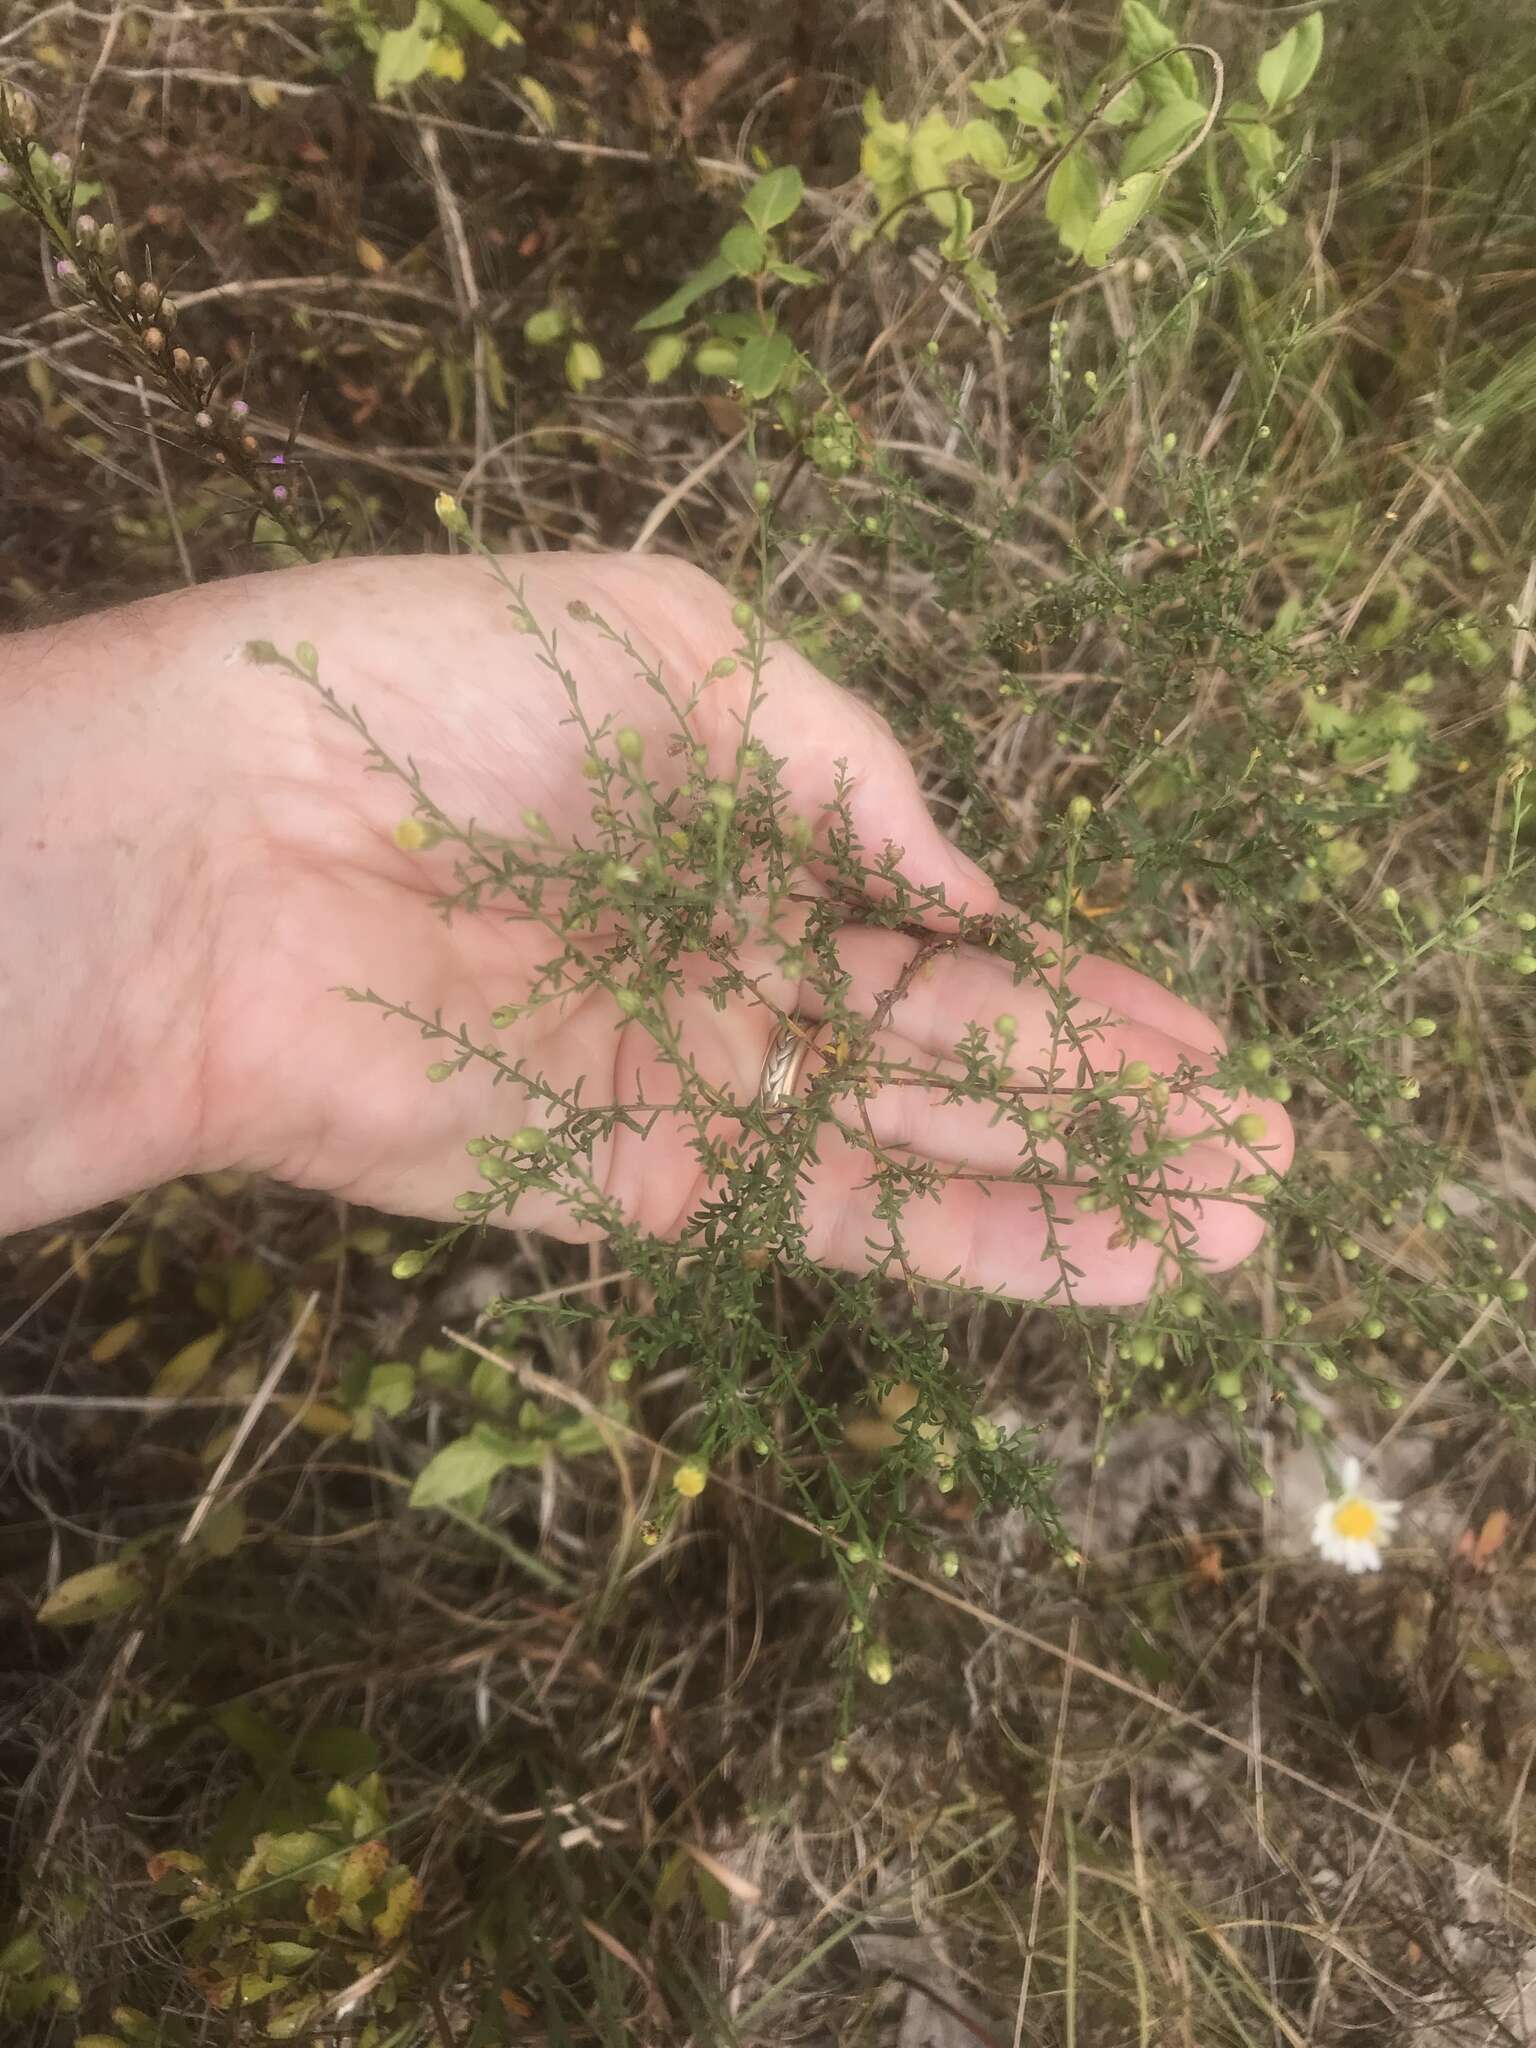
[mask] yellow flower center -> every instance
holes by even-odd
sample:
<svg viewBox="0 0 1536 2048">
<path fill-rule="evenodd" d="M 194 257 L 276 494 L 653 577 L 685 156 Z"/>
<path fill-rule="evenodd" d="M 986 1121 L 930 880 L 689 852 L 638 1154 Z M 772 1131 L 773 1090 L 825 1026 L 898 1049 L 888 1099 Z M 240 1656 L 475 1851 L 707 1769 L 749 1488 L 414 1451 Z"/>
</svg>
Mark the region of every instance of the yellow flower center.
<svg viewBox="0 0 1536 2048">
<path fill-rule="evenodd" d="M 1371 1503 L 1357 1497 L 1348 1497 L 1339 1503 L 1332 1516 L 1335 1533 L 1345 1539 L 1369 1540 L 1376 1535 L 1379 1525 L 1378 1511 Z"/>
</svg>

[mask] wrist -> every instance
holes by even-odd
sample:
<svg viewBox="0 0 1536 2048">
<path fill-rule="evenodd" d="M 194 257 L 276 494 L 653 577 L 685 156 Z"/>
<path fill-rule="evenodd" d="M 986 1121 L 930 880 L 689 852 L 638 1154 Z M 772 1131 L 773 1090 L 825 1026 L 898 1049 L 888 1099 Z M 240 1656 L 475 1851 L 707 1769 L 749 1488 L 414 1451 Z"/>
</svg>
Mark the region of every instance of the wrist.
<svg viewBox="0 0 1536 2048">
<path fill-rule="evenodd" d="M 196 1167 L 206 950 L 217 884 L 208 829 L 214 757 L 203 745 L 191 677 L 165 654 L 180 641 L 176 608 L 194 600 L 174 597 L 0 641 L 0 753 L 19 766 L 14 797 L 0 815 L 0 873 L 6 935 L 0 996 L 0 1233 L 26 1228 L 136 1191 Z"/>
</svg>

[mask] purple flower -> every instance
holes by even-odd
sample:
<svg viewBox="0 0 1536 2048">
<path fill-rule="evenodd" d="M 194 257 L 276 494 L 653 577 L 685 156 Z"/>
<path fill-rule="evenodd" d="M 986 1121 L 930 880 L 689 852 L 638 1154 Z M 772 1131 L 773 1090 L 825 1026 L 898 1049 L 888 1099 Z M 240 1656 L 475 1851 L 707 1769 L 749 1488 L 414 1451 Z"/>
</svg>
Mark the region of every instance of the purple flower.
<svg viewBox="0 0 1536 2048">
<path fill-rule="evenodd" d="M 272 466 L 281 466 L 285 464 L 287 459 L 285 453 L 280 452 L 271 457 Z"/>
<path fill-rule="evenodd" d="M 285 501 L 289 495 L 286 487 L 280 484 L 273 488 L 272 493 L 273 500 L 280 502 Z"/>
<path fill-rule="evenodd" d="M 54 267 L 56 277 L 62 280 L 74 279 L 79 274 L 76 264 L 67 258 L 57 260 Z"/>
<path fill-rule="evenodd" d="M 236 399 L 231 404 L 229 409 L 232 417 L 238 420 L 246 418 L 250 410 L 248 403 L 242 399 Z"/>
</svg>

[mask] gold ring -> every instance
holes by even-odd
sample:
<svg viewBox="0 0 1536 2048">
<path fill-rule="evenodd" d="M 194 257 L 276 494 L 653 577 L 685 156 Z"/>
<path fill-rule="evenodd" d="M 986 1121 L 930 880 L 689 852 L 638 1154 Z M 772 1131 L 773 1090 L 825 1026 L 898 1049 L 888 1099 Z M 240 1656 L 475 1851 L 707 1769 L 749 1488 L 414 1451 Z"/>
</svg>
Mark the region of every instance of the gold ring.
<svg viewBox="0 0 1536 2048">
<path fill-rule="evenodd" d="M 790 1112 L 798 1098 L 799 1086 L 807 1059 L 814 1049 L 819 1026 L 791 1017 L 778 1026 L 769 1044 L 764 1061 L 756 1099 L 758 1108 L 767 1116 L 781 1117 Z"/>
</svg>

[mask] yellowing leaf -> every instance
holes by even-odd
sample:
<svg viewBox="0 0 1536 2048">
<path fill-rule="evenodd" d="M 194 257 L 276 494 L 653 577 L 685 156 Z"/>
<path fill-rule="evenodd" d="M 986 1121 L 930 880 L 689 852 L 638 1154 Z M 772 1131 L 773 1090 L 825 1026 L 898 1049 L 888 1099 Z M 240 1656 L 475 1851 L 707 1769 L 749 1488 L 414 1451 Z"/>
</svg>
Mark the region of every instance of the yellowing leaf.
<svg viewBox="0 0 1536 2048">
<path fill-rule="evenodd" d="M 384 1909 L 375 1916 L 372 1925 L 374 1934 L 379 1944 L 389 1944 L 399 1939 L 407 1923 L 420 1902 L 420 1888 L 415 1878 L 406 1876 L 390 1887 Z"/>
<path fill-rule="evenodd" d="M 553 134 L 558 128 L 558 112 L 553 98 L 546 87 L 538 80 L 525 74 L 519 81 L 520 88 L 534 115 L 536 122 L 547 133 Z"/>
<path fill-rule="evenodd" d="M 142 1318 L 131 1316 L 113 1325 L 100 1336 L 91 1347 L 90 1356 L 92 1362 L 99 1364 L 108 1363 L 117 1358 L 135 1342 L 142 1330 Z"/>
<path fill-rule="evenodd" d="M 224 1332 L 221 1327 L 183 1346 L 161 1369 L 151 1386 L 151 1394 L 161 1398 L 180 1398 L 197 1386 L 207 1373 L 224 1342 Z"/>
<path fill-rule="evenodd" d="M 355 251 L 358 262 L 365 271 L 376 275 L 383 272 L 387 267 L 387 258 L 374 242 L 364 236 L 359 235 L 355 242 Z"/>
<path fill-rule="evenodd" d="M 273 1404 L 295 1420 L 300 1428 L 322 1438 L 336 1438 L 348 1435 L 352 1427 L 352 1417 L 346 1410 L 324 1401 L 307 1401 L 295 1396 L 280 1396 Z"/>
<path fill-rule="evenodd" d="M 263 111 L 272 111 L 280 104 L 281 94 L 277 85 L 269 81 L 253 81 L 249 87 L 250 96 L 254 104 Z"/>
<path fill-rule="evenodd" d="M 429 74 L 455 83 L 462 82 L 466 75 L 466 62 L 463 50 L 458 42 L 448 37 L 437 37 L 429 46 L 427 69 Z"/>
<path fill-rule="evenodd" d="M 45 1626 L 64 1627 L 89 1624 L 127 1609 L 142 1600 L 148 1591 L 144 1582 L 123 1562 L 109 1562 L 66 1577 L 38 1609 L 36 1619 Z"/>
</svg>

